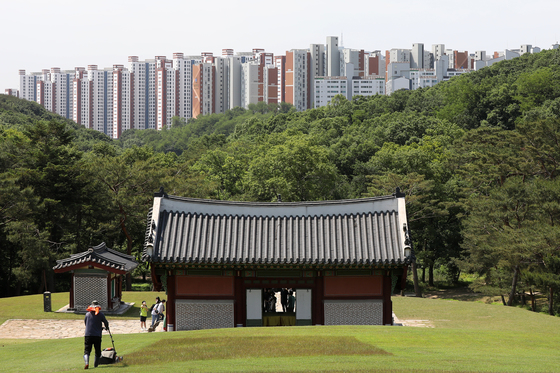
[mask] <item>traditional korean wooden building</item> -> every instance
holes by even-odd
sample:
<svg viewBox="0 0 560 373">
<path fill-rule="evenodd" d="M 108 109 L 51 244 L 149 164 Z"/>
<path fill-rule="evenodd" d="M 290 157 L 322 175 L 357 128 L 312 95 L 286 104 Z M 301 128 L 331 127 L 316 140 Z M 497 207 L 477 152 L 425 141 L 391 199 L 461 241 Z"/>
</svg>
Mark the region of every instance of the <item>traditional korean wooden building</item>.
<svg viewBox="0 0 560 373">
<path fill-rule="evenodd" d="M 411 260 L 404 195 L 397 190 L 396 195 L 351 200 L 287 203 L 262 203 L 207 200 L 170 196 L 161 191 L 155 195 L 153 207 L 149 214 L 143 260 L 149 261 L 155 285 L 167 291 L 167 321 L 169 330 L 181 330 L 246 326 L 277 325 L 392 325 L 392 310 L 391 293 L 405 281 L 407 267 Z M 292 288 L 296 295 L 296 307 L 293 313 L 267 313 L 263 304 L 270 289 Z"/>
<path fill-rule="evenodd" d="M 93 300 L 97 300 L 104 311 L 112 311 L 118 309 L 121 304 L 123 276 L 137 267 L 138 264 L 134 257 L 108 248 L 104 242 L 85 251 L 57 261 L 57 265 L 53 268 L 56 273 L 70 272 L 72 277 L 70 293 L 69 310 L 85 311 Z"/>
</svg>

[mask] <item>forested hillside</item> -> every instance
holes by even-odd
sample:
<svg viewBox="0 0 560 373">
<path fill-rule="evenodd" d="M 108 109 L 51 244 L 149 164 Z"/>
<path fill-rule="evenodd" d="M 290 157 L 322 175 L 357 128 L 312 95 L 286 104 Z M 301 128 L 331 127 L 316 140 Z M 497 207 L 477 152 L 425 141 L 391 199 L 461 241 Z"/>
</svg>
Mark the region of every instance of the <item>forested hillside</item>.
<svg viewBox="0 0 560 373">
<path fill-rule="evenodd" d="M 355 97 L 350 101 L 338 95 L 329 106 L 297 113 L 288 105 L 251 105 L 248 110 L 237 108 L 186 122 L 176 117 L 169 131 L 133 130 L 114 141 L 46 112 L 36 104 L 0 95 L 0 259 L 2 283 L 11 284 L 0 291 L 2 295 L 41 291 L 46 286 L 54 290 L 52 267 L 55 260 L 104 241 L 111 247 L 135 254 L 142 249 L 145 220 L 154 192 L 162 185 L 169 194 L 205 198 L 274 202 L 280 194 L 283 201 L 355 198 L 393 193 L 397 186 L 407 194 L 407 206 L 417 264 L 431 283 L 434 267 L 443 270 L 453 282 L 463 270 L 481 275 L 475 287 L 501 296 L 514 305 L 518 291 L 542 291 L 550 295 L 549 312 L 558 312 L 560 281 L 560 187 L 558 173 L 560 158 L 560 51 L 551 50 L 502 62 L 427 89 L 394 92 L 391 96 Z"/>
</svg>

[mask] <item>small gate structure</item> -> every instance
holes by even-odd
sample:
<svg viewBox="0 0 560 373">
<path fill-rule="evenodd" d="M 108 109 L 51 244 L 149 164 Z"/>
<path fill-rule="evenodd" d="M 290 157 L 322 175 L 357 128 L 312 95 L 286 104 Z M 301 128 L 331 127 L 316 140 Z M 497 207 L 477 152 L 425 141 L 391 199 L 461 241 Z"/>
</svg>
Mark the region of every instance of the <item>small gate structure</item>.
<svg viewBox="0 0 560 373">
<path fill-rule="evenodd" d="M 68 311 L 84 312 L 93 300 L 98 300 L 103 310 L 110 311 L 116 310 L 120 307 L 122 295 L 122 286 L 123 276 L 139 266 L 134 257 L 111 249 L 103 242 L 99 246 L 90 247 L 87 251 L 76 254 L 61 260 L 57 260 L 57 265 L 53 268 L 56 273 L 70 272 L 72 276 Z"/>
</svg>

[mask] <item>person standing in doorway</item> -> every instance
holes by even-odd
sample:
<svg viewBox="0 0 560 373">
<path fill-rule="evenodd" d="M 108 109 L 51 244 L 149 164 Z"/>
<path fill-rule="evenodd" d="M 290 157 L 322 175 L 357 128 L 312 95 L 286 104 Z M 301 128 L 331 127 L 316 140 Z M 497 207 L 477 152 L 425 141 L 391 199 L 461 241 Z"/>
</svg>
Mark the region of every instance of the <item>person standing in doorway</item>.
<svg viewBox="0 0 560 373">
<path fill-rule="evenodd" d="M 101 356 L 101 346 L 103 325 L 108 331 L 109 327 L 109 324 L 105 316 L 101 311 L 101 307 L 98 301 L 94 300 L 91 305 L 87 308 L 84 321 L 85 325 L 84 352 L 84 359 L 85 365 L 84 369 L 89 369 L 89 357 L 93 346 L 95 350 L 95 355 L 94 366 L 97 367 Z"/>
<path fill-rule="evenodd" d="M 282 288 L 281 291 L 281 303 L 283 312 L 285 312 L 287 311 L 288 297 L 288 291 L 286 288 Z"/>
<path fill-rule="evenodd" d="M 295 304 L 295 298 L 291 289 L 289 292 L 287 307 L 287 312 L 294 312 Z"/>
</svg>

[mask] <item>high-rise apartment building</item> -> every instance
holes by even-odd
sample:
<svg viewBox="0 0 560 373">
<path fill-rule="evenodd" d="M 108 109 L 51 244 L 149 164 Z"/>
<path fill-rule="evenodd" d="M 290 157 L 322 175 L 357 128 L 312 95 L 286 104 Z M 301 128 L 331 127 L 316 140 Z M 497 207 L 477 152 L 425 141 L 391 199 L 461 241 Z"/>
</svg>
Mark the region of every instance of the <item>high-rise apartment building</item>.
<svg viewBox="0 0 560 373">
<path fill-rule="evenodd" d="M 385 77 L 377 75 L 370 75 L 363 78 L 353 78 L 351 82 L 351 97 L 358 96 L 358 95 L 362 96 L 385 95 Z"/>
<path fill-rule="evenodd" d="M 286 56 L 276 56 L 274 62 L 275 60 L 275 66 L 277 70 L 278 102 L 279 103 L 283 102 L 287 102 L 286 99 Z"/>
<path fill-rule="evenodd" d="M 365 54 L 364 50 L 360 50 L 347 48 L 340 49 L 340 76 L 348 76 L 350 72 L 346 70 L 348 64 L 351 64 L 353 68 L 353 72 L 351 74 L 354 76 L 365 77 Z"/>
<path fill-rule="evenodd" d="M 240 56 L 234 56 L 232 55 L 227 57 L 229 88 L 228 94 L 229 108 L 242 107 L 241 90 L 241 81 L 242 77 L 241 58 Z M 231 53 L 233 54 L 233 50 Z"/>
<path fill-rule="evenodd" d="M 270 104 L 274 103 L 279 104 L 278 97 L 278 68 L 273 65 L 268 65 L 263 67 L 263 80 L 264 94 L 263 101 Z"/>
<path fill-rule="evenodd" d="M 241 107 L 248 108 L 248 104 L 255 104 L 262 100 L 262 80 L 259 73 L 260 67 L 257 63 L 250 62 L 252 63 L 245 63 L 241 65 L 241 89 L 240 93 L 241 99 Z"/>
<path fill-rule="evenodd" d="M 285 102 L 291 103 L 298 111 L 302 111 L 311 108 L 310 91 L 311 87 L 310 70 L 310 52 L 306 49 L 293 49 L 286 53 L 285 74 Z"/>
<path fill-rule="evenodd" d="M 155 129 L 155 112 L 149 110 L 155 106 L 155 60 L 139 61 L 138 56 L 128 56 L 128 70 L 131 75 L 131 85 L 132 89 L 131 96 L 133 117 L 132 128 L 139 129 Z"/>
<path fill-rule="evenodd" d="M 432 47 L 432 52 L 434 60 L 434 61 L 438 61 L 444 54 L 445 56 L 445 45 L 443 44 L 433 44 Z"/>
<path fill-rule="evenodd" d="M 214 106 L 213 113 L 222 113 L 226 112 L 229 108 L 229 72 L 228 59 L 221 57 L 214 57 L 213 67 L 214 73 Z"/>
<path fill-rule="evenodd" d="M 51 70 L 46 69 L 42 71 L 41 79 L 36 80 L 35 95 L 37 102 L 49 110 L 71 120 L 73 111 L 72 86 L 72 82 L 75 75 L 74 71 L 62 71 L 57 67 L 49 69 Z"/>
<path fill-rule="evenodd" d="M 192 109 L 193 119 L 201 115 L 205 115 L 213 113 L 214 107 L 214 71 L 212 63 L 207 62 L 205 63 L 201 63 L 193 66 L 193 88 Z"/>
<path fill-rule="evenodd" d="M 456 69 L 470 69 L 471 67 L 469 63 L 469 56 L 467 51 L 461 52 L 457 51 L 453 51 L 453 68 Z"/>
<path fill-rule="evenodd" d="M 114 138 L 119 138 L 125 130 L 134 128 L 135 115 L 134 106 L 134 74 L 129 70 L 125 69 L 123 65 L 113 65 L 113 87 L 112 91 L 113 99 L 113 109 L 112 132 L 111 136 Z"/>
<path fill-rule="evenodd" d="M 373 51 L 366 54 L 364 58 L 365 64 L 365 76 L 376 75 L 383 75 L 385 71 L 385 56 L 379 51 Z"/>
<path fill-rule="evenodd" d="M 89 114 L 90 86 L 89 81 L 85 78 L 86 74 L 85 69 L 81 67 L 77 67 L 75 70 L 75 77 L 73 81 L 73 113 L 72 118 L 74 122 L 81 124 L 88 128 L 90 121 Z"/>
<path fill-rule="evenodd" d="M 20 88 L 20 98 L 30 101 L 36 101 L 37 97 L 36 96 L 36 87 L 37 81 L 42 79 L 42 73 L 34 72 L 35 73 L 26 74 L 26 70 L 19 70 Z"/>
<path fill-rule="evenodd" d="M 413 68 L 417 68 L 422 69 L 425 67 L 424 62 L 424 44 L 420 43 L 414 43 L 410 54 L 410 67 Z"/>
<path fill-rule="evenodd" d="M 346 98 L 348 96 L 349 86 L 349 80 L 344 76 L 328 76 L 326 77 L 318 77 L 314 79 L 314 86 L 315 106 L 316 108 L 328 105 L 329 102 L 337 95 L 342 95 Z"/>
<path fill-rule="evenodd" d="M 113 86 L 112 82 L 113 76 L 111 68 L 99 70 L 97 65 L 88 65 L 87 72 L 87 78 L 90 83 L 90 116 L 91 120 L 89 128 L 102 132 L 111 137 L 113 133 L 112 123 L 113 119 L 113 105 L 112 101 L 113 99 L 112 90 Z"/>
<path fill-rule="evenodd" d="M 72 105 L 71 94 L 71 81 L 73 78 L 73 72 L 67 72 L 61 73 L 60 68 L 52 68 L 50 71 L 46 69 L 42 71 L 41 79 L 36 80 L 35 96 L 37 102 L 49 110 L 66 118 L 71 118 Z"/>
<path fill-rule="evenodd" d="M 43 74 L 41 79 L 37 81 L 36 86 L 36 101 L 41 105 L 51 112 L 55 112 L 53 93 L 54 89 L 52 81 L 51 83 L 50 71 L 44 68 L 42 71 Z"/>
<path fill-rule="evenodd" d="M 327 39 L 326 70 L 326 76 L 340 76 L 340 53 L 339 48 L 338 37 L 334 36 L 328 36 Z"/>
</svg>

